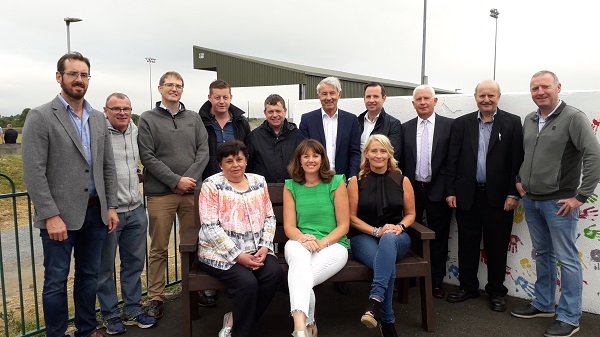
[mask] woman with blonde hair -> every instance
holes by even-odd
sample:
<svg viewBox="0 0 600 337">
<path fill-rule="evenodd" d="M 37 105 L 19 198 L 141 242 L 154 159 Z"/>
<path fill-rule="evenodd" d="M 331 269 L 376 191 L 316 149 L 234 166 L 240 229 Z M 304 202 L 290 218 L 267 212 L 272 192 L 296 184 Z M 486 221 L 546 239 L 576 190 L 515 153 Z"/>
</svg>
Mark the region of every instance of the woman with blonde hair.
<svg viewBox="0 0 600 337">
<path fill-rule="evenodd" d="M 288 276 L 291 310 L 294 322 L 293 337 L 317 337 L 317 330 L 315 320 L 315 296 L 313 287 L 325 281 L 343 268 L 347 261 L 348 256 L 346 235 L 349 227 L 349 218 L 348 199 L 344 175 L 336 175 L 330 168 L 325 149 L 317 140 L 307 139 L 298 144 L 288 170 L 292 178 L 285 181 L 283 205 L 284 209 L 284 230 L 289 239 L 285 246 L 285 257 L 289 267 Z"/>
<path fill-rule="evenodd" d="M 413 189 L 409 179 L 403 176 L 394 157 L 394 150 L 388 138 L 383 135 L 376 134 L 370 136 L 366 142 L 359 175 L 350 179 L 348 186 L 351 230 L 348 235 L 351 239 L 351 246 L 354 258 L 375 271 L 367 306 L 360 321 L 369 328 L 380 327 L 383 337 L 396 337 L 397 333 L 394 326 L 395 318 L 392 306 L 393 291 L 396 272 L 396 261 L 402 258 L 410 248 L 410 237 L 405 231 L 414 221 L 416 215 Z"/>
</svg>

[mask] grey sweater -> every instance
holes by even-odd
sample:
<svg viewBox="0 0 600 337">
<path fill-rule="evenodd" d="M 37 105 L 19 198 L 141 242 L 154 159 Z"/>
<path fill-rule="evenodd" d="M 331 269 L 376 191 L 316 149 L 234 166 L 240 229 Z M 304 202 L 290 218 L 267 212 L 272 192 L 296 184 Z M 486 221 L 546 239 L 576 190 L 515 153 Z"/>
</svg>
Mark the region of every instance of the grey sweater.
<svg viewBox="0 0 600 337">
<path fill-rule="evenodd" d="M 575 197 L 581 202 L 586 202 L 588 197 L 592 195 L 600 179 L 600 146 L 590 126 L 590 122 L 583 112 L 567 104 L 563 101 L 552 115 L 548 117 L 543 128 L 538 132 L 539 117 L 535 111 L 526 116 L 523 127 L 524 135 L 524 160 L 521 166 L 517 180 L 521 182 L 529 198 L 537 200 L 561 199 Z"/>
<path fill-rule="evenodd" d="M 167 110 L 160 108 L 158 103 L 156 108 L 142 113 L 139 122 L 139 133 L 138 142 L 141 160 L 144 167 L 144 190 L 147 195 L 166 195 L 172 193 L 182 177 L 190 177 L 198 181 L 196 188 L 200 187 L 202 173 L 209 159 L 208 138 L 207 132 L 198 114 L 185 108 L 182 103 L 183 110 L 172 116 Z"/>
<path fill-rule="evenodd" d="M 108 127 L 111 137 L 113 152 L 117 175 L 117 192 L 118 204 L 117 213 L 122 213 L 131 211 L 142 205 L 142 196 L 140 190 L 138 174 L 138 167 L 139 154 L 137 141 L 138 137 L 138 128 L 131 120 L 125 133 L 122 133 L 111 125 L 107 120 Z"/>
</svg>

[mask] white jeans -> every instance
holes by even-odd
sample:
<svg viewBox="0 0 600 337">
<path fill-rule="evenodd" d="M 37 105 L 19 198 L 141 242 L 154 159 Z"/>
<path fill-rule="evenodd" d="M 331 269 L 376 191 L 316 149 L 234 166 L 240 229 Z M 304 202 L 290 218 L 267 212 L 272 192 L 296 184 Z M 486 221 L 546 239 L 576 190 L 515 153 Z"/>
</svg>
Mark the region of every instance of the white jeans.
<svg viewBox="0 0 600 337">
<path fill-rule="evenodd" d="M 286 261 L 289 266 L 288 279 L 291 312 L 298 311 L 303 312 L 307 317 L 307 325 L 314 323 L 315 303 L 315 298 L 313 287 L 327 280 L 341 270 L 345 265 L 348 259 L 348 249 L 338 243 L 336 243 L 318 252 L 312 253 L 302 246 L 298 241 L 292 240 L 288 240 L 285 246 L 285 257 Z"/>
</svg>

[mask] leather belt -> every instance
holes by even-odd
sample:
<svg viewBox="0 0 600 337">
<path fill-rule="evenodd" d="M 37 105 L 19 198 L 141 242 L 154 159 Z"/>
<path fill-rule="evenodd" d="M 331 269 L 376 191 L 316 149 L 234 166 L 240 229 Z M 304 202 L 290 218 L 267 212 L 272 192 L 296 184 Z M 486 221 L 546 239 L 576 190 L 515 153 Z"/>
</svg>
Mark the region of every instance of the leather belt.
<svg viewBox="0 0 600 337">
<path fill-rule="evenodd" d="M 88 200 L 88 208 L 95 207 L 99 207 L 100 205 L 100 200 L 98 196 L 96 196 L 89 199 Z"/>
<path fill-rule="evenodd" d="M 475 186 L 476 189 L 485 190 L 486 188 L 486 184 L 484 183 L 476 183 Z"/>
<path fill-rule="evenodd" d="M 419 181 L 415 181 L 415 184 L 417 187 L 426 188 L 431 186 L 431 182 L 425 182 Z"/>
</svg>

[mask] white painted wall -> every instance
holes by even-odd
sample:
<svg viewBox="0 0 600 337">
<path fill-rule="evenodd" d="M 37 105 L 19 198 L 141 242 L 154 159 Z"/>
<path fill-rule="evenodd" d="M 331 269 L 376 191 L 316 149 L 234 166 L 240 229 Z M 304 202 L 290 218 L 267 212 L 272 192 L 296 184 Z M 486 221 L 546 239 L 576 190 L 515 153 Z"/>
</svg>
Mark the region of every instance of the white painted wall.
<svg viewBox="0 0 600 337">
<path fill-rule="evenodd" d="M 583 311 L 600 314 L 600 226 L 597 226 L 599 213 L 597 208 L 600 186 L 593 201 L 581 206 L 577 244 L 583 269 Z M 535 265 L 532 255 L 532 245 L 524 216 L 524 209 L 520 203 L 515 213 L 511 244 L 508 249 L 507 275 L 505 284 L 509 291 L 509 295 L 524 298 L 532 298 L 536 276 Z M 590 120 L 590 126 L 600 124 L 600 91 L 578 91 L 560 93 L 561 99 L 585 112 Z M 476 110 L 476 105 L 472 94 L 462 94 L 458 95 L 439 95 L 435 111 L 442 116 L 454 118 Z M 502 109 L 518 115 L 522 118 L 536 108 L 529 93 L 504 93 L 498 106 Z M 388 97 L 384 105 L 387 112 L 404 122 L 416 116 L 410 97 Z M 458 285 L 457 229 L 455 220 L 453 219 L 450 232 L 449 245 L 448 275 L 444 282 Z M 298 125 L 302 114 L 321 107 L 319 100 L 305 100 L 295 102 L 293 118 Z M 340 99 L 339 108 L 358 115 L 365 110 L 362 98 Z M 479 279 L 482 290 L 487 281 L 486 265 L 480 262 Z M 559 296 L 557 291 L 557 302 Z"/>
</svg>

